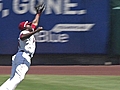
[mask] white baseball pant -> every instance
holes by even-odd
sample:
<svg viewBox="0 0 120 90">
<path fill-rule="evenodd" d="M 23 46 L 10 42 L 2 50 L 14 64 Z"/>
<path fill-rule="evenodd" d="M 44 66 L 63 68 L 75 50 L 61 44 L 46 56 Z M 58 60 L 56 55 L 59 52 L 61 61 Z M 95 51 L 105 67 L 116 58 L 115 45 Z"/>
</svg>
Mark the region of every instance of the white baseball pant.
<svg viewBox="0 0 120 90">
<path fill-rule="evenodd" d="M 16 55 L 12 56 L 12 66 L 11 75 L 9 79 L 1 85 L 0 90 L 15 90 L 15 89 L 20 82 L 24 79 L 26 74 L 29 69 L 31 63 L 30 59 L 31 60 L 30 56 L 24 52 L 18 52 Z"/>
</svg>

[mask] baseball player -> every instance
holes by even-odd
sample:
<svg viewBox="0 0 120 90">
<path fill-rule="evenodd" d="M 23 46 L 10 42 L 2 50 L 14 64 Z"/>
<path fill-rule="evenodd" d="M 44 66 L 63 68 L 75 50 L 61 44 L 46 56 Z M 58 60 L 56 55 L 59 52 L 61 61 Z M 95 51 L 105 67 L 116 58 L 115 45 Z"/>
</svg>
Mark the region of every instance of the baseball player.
<svg viewBox="0 0 120 90">
<path fill-rule="evenodd" d="M 43 29 L 42 27 L 38 27 L 36 30 L 36 28 L 38 24 L 41 13 L 43 12 L 45 8 L 45 4 L 40 4 L 42 5 L 37 5 L 35 8 L 37 13 L 33 21 L 31 22 L 27 22 L 29 21 L 22 22 L 19 24 L 19 28 L 21 31 L 18 39 L 19 43 L 18 48 L 18 52 L 13 56 L 12 57 L 12 66 L 11 75 L 9 79 L 4 83 L 1 85 L 0 90 L 15 90 L 15 89 L 19 83 L 23 80 L 26 74 L 30 67 L 31 62 L 31 58 L 32 58 L 35 51 L 35 41 L 34 34 L 42 30 Z"/>
</svg>

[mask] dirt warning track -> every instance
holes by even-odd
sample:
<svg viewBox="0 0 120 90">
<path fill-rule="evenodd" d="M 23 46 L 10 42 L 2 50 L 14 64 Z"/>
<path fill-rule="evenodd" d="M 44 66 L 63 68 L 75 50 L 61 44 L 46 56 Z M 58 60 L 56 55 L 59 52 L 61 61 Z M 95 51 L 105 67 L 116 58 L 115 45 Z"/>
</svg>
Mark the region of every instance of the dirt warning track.
<svg viewBox="0 0 120 90">
<path fill-rule="evenodd" d="M 49 75 L 120 75 L 120 67 L 119 65 L 103 66 L 82 66 L 76 65 L 78 66 L 31 66 L 29 72 L 28 70 L 28 74 L 34 74 Z M 11 72 L 10 73 L 11 69 L 11 66 L 0 66 L 0 74 L 10 74 Z"/>
</svg>

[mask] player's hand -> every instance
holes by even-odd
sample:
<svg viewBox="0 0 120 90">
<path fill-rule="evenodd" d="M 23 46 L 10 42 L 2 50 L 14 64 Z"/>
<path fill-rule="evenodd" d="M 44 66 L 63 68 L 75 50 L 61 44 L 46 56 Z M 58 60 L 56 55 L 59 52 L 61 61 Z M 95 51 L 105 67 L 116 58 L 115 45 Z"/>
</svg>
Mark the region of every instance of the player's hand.
<svg viewBox="0 0 120 90">
<path fill-rule="evenodd" d="M 44 29 L 42 28 L 44 27 L 39 27 L 34 31 L 38 32 Z"/>
<path fill-rule="evenodd" d="M 39 4 L 35 6 L 35 9 L 38 14 L 42 13 L 45 9 L 45 4 L 43 3 L 41 4 Z"/>
</svg>

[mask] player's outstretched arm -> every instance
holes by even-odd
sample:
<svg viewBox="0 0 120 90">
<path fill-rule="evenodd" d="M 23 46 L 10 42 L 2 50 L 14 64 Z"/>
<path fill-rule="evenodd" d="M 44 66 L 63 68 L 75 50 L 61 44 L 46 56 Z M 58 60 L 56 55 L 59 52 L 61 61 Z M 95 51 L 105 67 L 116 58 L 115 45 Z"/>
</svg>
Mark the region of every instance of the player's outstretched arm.
<svg viewBox="0 0 120 90">
<path fill-rule="evenodd" d="M 44 27 L 39 27 L 34 31 L 30 32 L 26 34 L 21 34 L 20 37 L 21 40 L 24 40 L 28 38 L 32 35 L 44 29 L 42 28 Z"/>
<path fill-rule="evenodd" d="M 40 16 L 45 9 L 45 4 L 43 3 L 41 4 L 39 4 L 35 6 L 36 14 L 34 20 L 31 22 L 36 26 L 38 26 Z"/>
<path fill-rule="evenodd" d="M 36 15 L 33 21 L 32 20 L 32 24 L 35 24 L 33 25 L 38 26 L 40 15 L 41 14 L 36 14 Z"/>
</svg>

